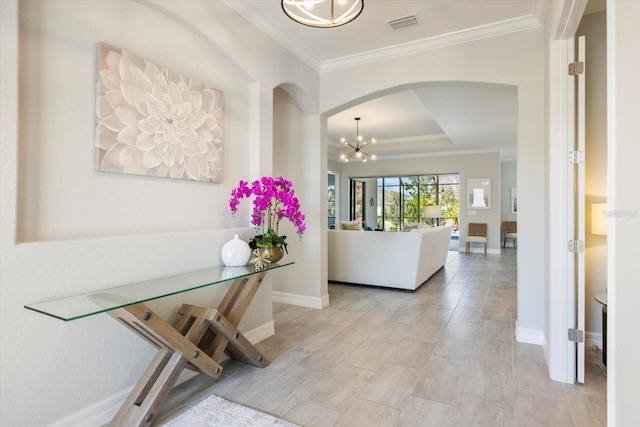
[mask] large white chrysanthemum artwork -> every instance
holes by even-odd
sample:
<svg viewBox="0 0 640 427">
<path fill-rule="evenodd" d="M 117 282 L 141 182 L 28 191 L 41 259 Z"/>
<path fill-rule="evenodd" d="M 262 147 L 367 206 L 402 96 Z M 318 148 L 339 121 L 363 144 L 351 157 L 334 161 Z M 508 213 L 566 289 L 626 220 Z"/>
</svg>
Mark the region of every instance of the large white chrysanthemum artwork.
<svg viewBox="0 0 640 427">
<path fill-rule="evenodd" d="M 223 180 L 223 93 L 207 85 L 126 51 L 100 42 L 98 48 L 97 127 L 96 131 L 97 167 L 99 171 L 203 181 L 218 183 Z"/>
</svg>

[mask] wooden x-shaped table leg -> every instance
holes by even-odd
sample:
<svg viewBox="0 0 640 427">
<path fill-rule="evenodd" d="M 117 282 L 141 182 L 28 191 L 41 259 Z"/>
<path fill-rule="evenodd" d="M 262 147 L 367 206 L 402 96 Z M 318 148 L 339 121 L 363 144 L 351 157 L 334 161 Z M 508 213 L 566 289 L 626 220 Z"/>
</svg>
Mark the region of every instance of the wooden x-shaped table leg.
<svg viewBox="0 0 640 427">
<path fill-rule="evenodd" d="M 152 424 L 158 411 L 185 367 L 193 368 L 214 378 L 218 378 L 223 370 L 218 361 L 224 352 L 237 359 L 261 367 L 268 365 L 269 361 L 238 331 L 237 327 L 248 308 L 267 272 L 248 277 L 236 279 L 225 295 L 217 310 L 184 304 L 178 312 L 182 317 L 175 327 L 166 322 L 144 304 L 137 304 L 108 313 L 160 350 L 159 351 L 118 412 L 110 425 L 114 426 L 148 426 Z"/>
</svg>

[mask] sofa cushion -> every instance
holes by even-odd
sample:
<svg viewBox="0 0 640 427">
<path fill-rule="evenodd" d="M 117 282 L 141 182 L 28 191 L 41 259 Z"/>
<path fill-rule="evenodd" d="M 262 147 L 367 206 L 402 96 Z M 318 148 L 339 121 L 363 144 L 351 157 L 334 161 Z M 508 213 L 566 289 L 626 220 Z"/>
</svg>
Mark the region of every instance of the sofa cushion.
<svg viewBox="0 0 640 427">
<path fill-rule="evenodd" d="M 340 229 L 343 230 L 351 230 L 360 231 L 363 229 L 361 223 L 357 221 L 340 221 Z"/>
</svg>

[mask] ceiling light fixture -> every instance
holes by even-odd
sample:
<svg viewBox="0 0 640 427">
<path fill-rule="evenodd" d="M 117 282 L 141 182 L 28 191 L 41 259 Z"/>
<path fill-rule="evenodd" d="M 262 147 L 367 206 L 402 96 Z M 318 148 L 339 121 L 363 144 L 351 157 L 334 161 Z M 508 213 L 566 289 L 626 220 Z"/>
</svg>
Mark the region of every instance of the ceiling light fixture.
<svg viewBox="0 0 640 427">
<path fill-rule="evenodd" d="M 343 25 L 349 23 L 359 16 L 364 7 L 364 0 L 281 0 L 281 5 L 284 12 L 287 16 L 296 22 L 308 26 L 322 28 L 331 28 Z"/>
<path fill-rule="evenodd" d="M 375 160 L 376 156 L 374 155 L 370 155 L 361 150 L 369 144 L 375 143 L 375 138 L 368 141 L 363 141 L 363 138 L 359 134 L 359 122 L 362 118 L 356 117 L 356 139 L 355 143 L 351 143 L 344 138 L 341 139 L 341 142 L 345 145 L 351 147 L 353 151 L 352 151 L 346 155 L 341 155 L 341 159 L 348 163 L 350 158 L 354 156 L 360 159 L 365 163 L 368 159 Z"/>
</svg>

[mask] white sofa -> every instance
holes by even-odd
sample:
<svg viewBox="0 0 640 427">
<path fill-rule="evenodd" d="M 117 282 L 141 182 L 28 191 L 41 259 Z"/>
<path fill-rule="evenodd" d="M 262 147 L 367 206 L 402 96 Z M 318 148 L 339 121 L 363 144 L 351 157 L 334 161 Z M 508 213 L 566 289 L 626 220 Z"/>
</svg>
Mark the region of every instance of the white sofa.
<svg viewBox="0 0 640 427">
<path fill-rule="evenodd" d="M 362 231 L 328 230 L 328 281 L 351 283 L 414 290 L 426 281 L 445 264 L 452 230 L 451 226 L 443 226 L 422 230 L 413 230 L 409 232 L 382 232 Z"/>
</svg>

